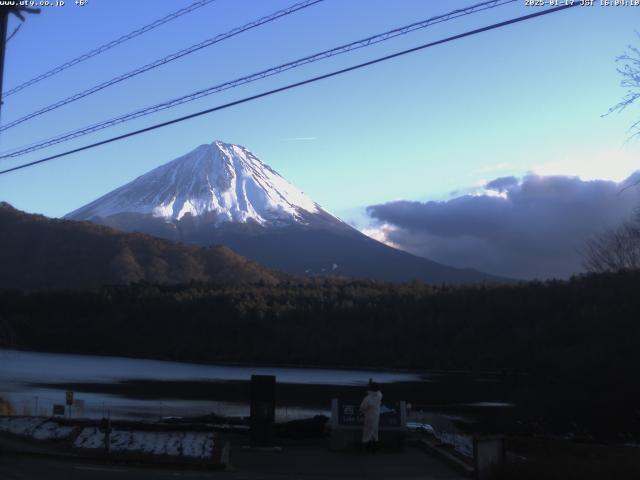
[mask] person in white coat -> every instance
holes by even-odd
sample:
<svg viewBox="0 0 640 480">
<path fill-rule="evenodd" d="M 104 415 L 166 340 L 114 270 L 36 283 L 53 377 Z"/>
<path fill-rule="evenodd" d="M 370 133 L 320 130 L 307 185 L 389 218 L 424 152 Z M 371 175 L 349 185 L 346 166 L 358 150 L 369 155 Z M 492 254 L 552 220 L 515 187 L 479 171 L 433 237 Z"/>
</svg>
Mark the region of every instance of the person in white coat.
<svg viewBox="0 0 640 480">
<path fill-rule="evenodd" d="M 368 450 L 375 452 L 377 448 L 377 444 L 379 439 L 379 425 L 381 405 L 382 395 L 378 386 L 370 380 L 367 390 L 367 394 L 361 403 L 360 410 L 364 416 L 364 422 L 362 442 Z"/>
</svg>

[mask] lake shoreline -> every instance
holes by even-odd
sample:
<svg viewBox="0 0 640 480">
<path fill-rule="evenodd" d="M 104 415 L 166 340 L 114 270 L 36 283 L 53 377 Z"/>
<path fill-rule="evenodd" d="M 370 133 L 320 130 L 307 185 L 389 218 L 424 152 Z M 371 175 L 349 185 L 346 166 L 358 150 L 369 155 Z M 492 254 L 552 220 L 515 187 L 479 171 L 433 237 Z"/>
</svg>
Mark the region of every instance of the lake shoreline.
<svg viewBox="0 0 640 480">
<path fill-rule="evenodd" d="M 251 368 L 283 368 L 313 370 L 332 370 L 399 373 L 444 375 L 448 374 L 465 375 L 508 375 L 527 376 L 527 372 L 500 370 L 486 370 L 480 369 L 476 370 L 444 369 L 419 369 L 403 368 L 354 365 L 316 364 L 300 364 L 267 362 L 263 363 L 235 362 L 218 361 L 214 362 L 197 362 L 177 359 L 171 357 L 138 355 L 140 356 L 74 351 L 52 350 L 40 350 L 0 347 L 0 356 L 2 351 L 13 352 L 70 355 L 78 355 L 95 357 L 140 360 L 148 360 L 204 366 L 211 366 Z"/>
<path fill-rule="evenodd" d="M 370 377 L 380 384 L 386 402 L 405 401 L 424 412 L 444 411 L 467 415 L 505 410 L 511 407 L 511 384 L 500 375 L 462 374 L 421 372 L 417 373 L 343 369 L 311 369 L 283 367 L 231 366 L 192 364 L 120 357 L 92 356 L 26 351 L 0 350 L 5 360 L 0 366 L 0 383 L 4 381 L 6 387 L 0 387 L 0 393 L 13 403 L 18 413 L 51 411 L 53 405 L 65 403 L 65 391 L 74 392 L 74 400 L 82 402 L 76 410 L 93 416 L 100 415 L 109 410 L 120 416 L 141 417 L 173 415 L 183 416 L 213 413 L 225 416 L 247 411 L 251 396 L 250 381 L 253 374 L 276 375 L 276 402 L 279 415 L 289 419 L 319 412 L 328 413 L 333 397 L 360 404 Z"/>
</svg>

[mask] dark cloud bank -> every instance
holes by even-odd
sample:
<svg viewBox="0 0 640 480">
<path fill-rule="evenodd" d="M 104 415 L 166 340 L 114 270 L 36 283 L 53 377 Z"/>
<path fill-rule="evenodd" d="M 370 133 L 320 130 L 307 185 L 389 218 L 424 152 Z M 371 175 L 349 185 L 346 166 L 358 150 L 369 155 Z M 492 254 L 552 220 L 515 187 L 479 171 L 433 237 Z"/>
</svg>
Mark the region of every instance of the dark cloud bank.
<svg viewBox="0 0 640 480">
<path fill-rule="evenodd" d="M 584 181 L 576 177 L 558 176 L 527 176 L 522 179 L 511 177 L 497 178 L 486 185 L 487 193 L 480 195 L 468 195 L 441 202 L 427 202 L 399 201 L 367 207 L 368 214 L 385 228 L 387 239 L 406 251 L 454 266 L 471 267 L 491 273 L 522 279 L 555 277 L 564 278 L 583 270 L 581 254 L 585 241 L 590 235 L 621 223 L 640 205 L 640 187 L 632 187 L 620 193 L 622 187 L 640 179 L 640 170 L 621 183 L 602 180 Z"/>
</svg>

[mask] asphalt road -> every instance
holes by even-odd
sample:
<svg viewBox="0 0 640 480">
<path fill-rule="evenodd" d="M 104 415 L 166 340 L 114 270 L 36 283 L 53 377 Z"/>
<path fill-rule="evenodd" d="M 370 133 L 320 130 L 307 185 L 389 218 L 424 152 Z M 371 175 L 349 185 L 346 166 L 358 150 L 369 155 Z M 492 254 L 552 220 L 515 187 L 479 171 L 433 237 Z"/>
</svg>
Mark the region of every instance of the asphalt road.
<svg viewBox="0 0 640 480">
<path fill-rule="evenodd" d="M 109 465 L 81 461 L 61 460 L 38 456 L 9 454 L 0 455 L 0 480 L 77 480 L 81 479 L 102 480 L 122 480 L 202 479 L 206 478 L 236 480 L 259 480 L 298 479 L 302 480 L 345 479 L 386 479 L 461 480 L 465 478 L 429 455 L 417 449 L 409 448 L 402 452 L 389 452 L 376 455 L 334 453 L 319 448 L 287 448 L 282 453 L 239 450 L 232 452 L 233 468 L 229 471 L 212 471 L 117 465 Z"/>
<path fill-rule="evenodd" d="M 160 480 L 181 478 L 188 479 L 197 479 L 212 478 L 212 472 L 183 470 L 165 470 L 148 468 L 132 467 L 121 465 L 104 465 L 93 463 L 84 463 L 65 460 L 54 460 L 46 458 L 29 456 L 4 455 L 0 457 L 0 480 L 21 480 L 25 479 L 60 480 L 90 479 L 94 480 L 121 479 L 125 480 L 142 479 L 156 479 Z M 223 472 L 214 472 L 218 475 Z"/>
</svg>

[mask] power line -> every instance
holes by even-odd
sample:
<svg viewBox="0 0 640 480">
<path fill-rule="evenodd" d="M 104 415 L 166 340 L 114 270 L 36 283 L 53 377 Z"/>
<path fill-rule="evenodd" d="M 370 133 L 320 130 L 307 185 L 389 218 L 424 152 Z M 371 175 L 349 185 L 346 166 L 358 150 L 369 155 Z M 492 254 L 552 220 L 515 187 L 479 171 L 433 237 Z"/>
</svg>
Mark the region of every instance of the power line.
<svg viewBox="0 0 640 480">
<path fill-rule="evenodd" d="M 233 88 L 271 76 L 314 62 L 386 41 L 399 36 L 440 23 L 514 2 L 518 0 L 491 0 L 460 9 L 401 27 L 327 50 L 233 80 L 201 90 L 104 121 L 15 149 L 0 154 L 0 159 L 13 158 L 80 137 L 88 134 L 167 109 L 202 98 L 215 93 Z"/>
<path fill-rule="evenodd" d="M 24 164 L 0 171 L 0 175 L 5 174 L 93 148 L 144 133 L 204 115 L 275 94 L 366 67 L 428 48 L 484 32 L 560 11 L 580 5 L 578 2 L 548 9 L 476 29 L 442 39 L 388 55 L 372 60 L 284 86 L 221 105 L 187 115 L 104 140 L 80 147 Z"/>
<path fill-rule="evenodd" d="M 5 44 L 9 44 L 8 43 L 18 32 L 21 28 L 23 24 L 21 23 L 16 26 L 13 31 L 6 39 Z"/>
<path fill-rule="evenodd" d="M 0 133 L 36 117 L 88 96 L 116 84 L 166 64 L 190 54 L 252 29 L 276 20 L 280 18 L 324 1 L 325 0 L 305 0 L 249 23 L 186 48 L 126 73 L 113 78 L 59 101 L 19 118 L 0 127 Z"/>
<path fill-rule="evenodd" d="M 29 14 L 40 14 L 40 9 L 20 5 L 16 2 L 3 2 L 6 3 L 10 3 L 12 4 L 0 6 L 0 107 L 3 103 L 2 94 L 2 89 L 4 74 L 5 52 L 7 43 L 17 32 L 20 29 L 21 23 L 8 38 L 6 37 L 8 25 L 8 19 L 10 14 L 15 15 L 20 21 L 24 22 L 25 20 L 24 13 Z"/>
<path fill-rule="evenodd" d="M 62 64 L 27 81 L 3 93 L 5 98 L 37 83 L 45 79 L 55 75 L 84 61 L 113 48 L 125 42 L 150 31 L 162 25 L 215 1 L 217 0 L 198 0 L 190 5 L 157 20 L 105 44 Z"/>
</svg>

